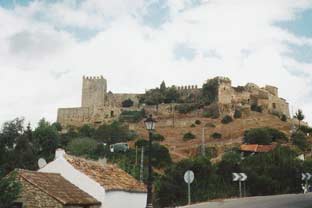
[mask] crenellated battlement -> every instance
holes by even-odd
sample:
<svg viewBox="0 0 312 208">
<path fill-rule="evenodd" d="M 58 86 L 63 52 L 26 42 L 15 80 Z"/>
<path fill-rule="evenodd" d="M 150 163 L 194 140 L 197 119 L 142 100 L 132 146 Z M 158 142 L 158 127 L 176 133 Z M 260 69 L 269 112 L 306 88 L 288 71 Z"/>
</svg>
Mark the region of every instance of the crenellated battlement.
<svg viewBox="0 0 312 208">
<path fill-rule="evenodd" d="M 184 86 L 177 86 L 177 90 L 197 90 L 198 88 L 198 86 L 196 85 L 186 85 Z"/>
<path fill-rule="evenodd" d="M 83 80 L 104 80 L 104 78 L 101 74 L 101 76 L 83 76 Z"/>
</svg>

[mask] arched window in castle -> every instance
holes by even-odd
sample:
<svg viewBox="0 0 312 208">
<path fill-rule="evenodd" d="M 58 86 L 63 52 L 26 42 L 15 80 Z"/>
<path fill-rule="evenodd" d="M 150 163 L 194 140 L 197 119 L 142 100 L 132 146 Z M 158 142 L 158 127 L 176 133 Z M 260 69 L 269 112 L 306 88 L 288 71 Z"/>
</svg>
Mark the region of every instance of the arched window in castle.
<svg viewBox="0 0 312 208">
<path fill-rule="evenodd" d="M 273 110 L 274 109 L 276 109 L 276 103 L 272 103 Z"/>
</svg>

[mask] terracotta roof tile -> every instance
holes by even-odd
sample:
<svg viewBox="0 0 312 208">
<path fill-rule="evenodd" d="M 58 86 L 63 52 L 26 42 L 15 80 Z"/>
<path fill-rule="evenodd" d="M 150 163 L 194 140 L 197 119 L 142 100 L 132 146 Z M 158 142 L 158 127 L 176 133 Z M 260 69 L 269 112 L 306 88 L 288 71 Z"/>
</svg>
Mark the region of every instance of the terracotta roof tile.
<svg viewBox="0 0 312 208">
<path fill-rule="evenodd" d="M 57 200 L 64 205 L 97 205 L 102 204 L 94 198 L 77 187 L 65 179 L 59 174 L 53 173 L 46 173 L 24 170 L 17 170 L 18 175 L 30 183 L 49 195 Z"/>
<path fill-rule="evenodd" d="M 266 145 L 250 144 L 243 144 L 240 146 L 240 150 L 242 151 L 249 152 L 269 152 L 275 149 L 276 145 L 277 144 Z"/>
<path fill-rule="evenodd" d="M 144 184 L 140 182 L 130 175 L 123 170 L 112 164 L 103 164 L 99 162 L 94 161 L 68 155 L 65 155 L 66 160 L 77 169 L 97 182 L 107 191 L 120 191 L 146 193 L 146 188 Z"/>
</svg>

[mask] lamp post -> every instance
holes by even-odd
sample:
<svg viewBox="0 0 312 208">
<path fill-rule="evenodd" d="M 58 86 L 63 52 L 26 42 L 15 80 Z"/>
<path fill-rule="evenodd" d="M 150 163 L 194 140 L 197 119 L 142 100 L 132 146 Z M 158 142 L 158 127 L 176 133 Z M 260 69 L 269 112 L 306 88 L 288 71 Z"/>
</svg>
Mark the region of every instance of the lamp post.
<svg viewBox="0 0 312 208">
<path fill-rule="evenodd" d="M 151 208 L 153 207 L 152 202 L 153 199 L 152 194 L 152 167 L 151 163 L 152 151 L 152 132 L 155 128 L 156 122 L 153 118 L 151 114 L 144 122 L 147 130 L 148 130 L 149 134 L 149 146 L 148 163 L 148 173 L 147 190 L 147 199 L 146 208 Z"/>
</svg>

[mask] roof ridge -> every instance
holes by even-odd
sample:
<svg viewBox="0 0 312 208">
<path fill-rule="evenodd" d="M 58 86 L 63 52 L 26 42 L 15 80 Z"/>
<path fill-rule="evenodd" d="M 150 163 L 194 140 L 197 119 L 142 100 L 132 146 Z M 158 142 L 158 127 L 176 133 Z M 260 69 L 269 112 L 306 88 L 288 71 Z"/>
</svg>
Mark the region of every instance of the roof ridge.
<svg viewBox="0 0 312 208">
<path fill-rule="evenodd" d="M 50 196 L 60 202 L 64 205 L 67 203 L 61 199 L 60 199 L 52 194 L 50 193 L 46 190 L 35 183 L 34 183 L 22 174 L 19 175 L 22 177 L 28 182 L 36 187 Z M 35 172 L 38 173 L 43 173 L 41 172 Z M 59 175 L 61 174 L 57 174 L 55 175 Z M 36 171 L 31 171 L 34 172 Z"/>
<path fill-rule="evenodd" d="M 88 203 L 93 205 L 97 204 L 101 203 L 100 202 L 88 193 L 80 189 L 80 188 L 73 184 L 62 176 L 61 174 L 57 173 L 40 172 L 36 171 L 24 170 L 18 170 L 19 175 L 25 180 L 29 183 L 36 187 L 43 192 L 50 196 L 64 205 L 77 205 L 81 203 L 66 202 L 68 201 L 64 200 L 59 196 L 55 195 L 48 190 L 42 187 L 33 181 L 27 178 L 27 176 L 23 175 L 23 173 L 27 173 L 45 175 L 49 176 L 47 175 L 57 176 L 61 178 L 61 179 L 65 181 L 71 186 L 83 193 L 88 197 L 94 198 L 95 202 Z M 84 204 L 83 202 L 82 204 Z"/>
</svg>

